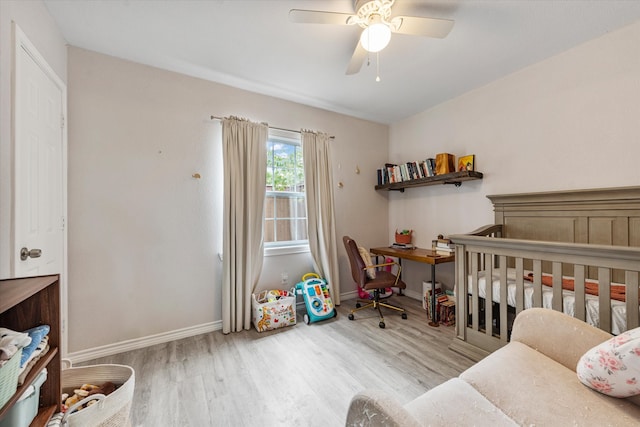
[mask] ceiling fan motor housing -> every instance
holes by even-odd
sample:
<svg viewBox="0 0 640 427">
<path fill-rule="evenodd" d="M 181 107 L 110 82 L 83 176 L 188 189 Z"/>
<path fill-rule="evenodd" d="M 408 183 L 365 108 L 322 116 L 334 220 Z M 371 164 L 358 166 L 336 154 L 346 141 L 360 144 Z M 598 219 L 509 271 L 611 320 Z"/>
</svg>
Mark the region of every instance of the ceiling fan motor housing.
<svg viewBox="0 0 640 427">
<path fill-rule="evenodd" d="M 362 28 L 366 28 L 369 24 L 371 15 L 379 15 L 382 21 L 382 22 L 389 23 L 391 12 L 391 7 L 395 0 L 355 0 L 355 6 L 356 14 L 358 18 L 358 23 Z"/>
</svg>

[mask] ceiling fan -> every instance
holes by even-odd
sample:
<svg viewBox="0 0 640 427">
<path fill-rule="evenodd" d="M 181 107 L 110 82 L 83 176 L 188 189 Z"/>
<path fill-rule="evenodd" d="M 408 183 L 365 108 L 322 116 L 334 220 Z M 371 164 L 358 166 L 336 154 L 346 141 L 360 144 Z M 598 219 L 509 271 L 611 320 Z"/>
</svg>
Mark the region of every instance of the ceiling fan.
<svg viewBox="0 0 640 427">
<path fill-rule="evenodd" d="M 336 12 L 295 9 L 291 9 L 289 13 L 290 22 L 300 23 L 347 25 L 357 25 L 364 29 L 346 70 L 347 76 L 359 72 L 368 52 L 376 53 L 385 48 L 390 40 L 392 33 L 439 38 L 443 38 L 447 36 L 453 27 L 454 21 L 445 19 L 411 16 L 392 16 L 392 6 L 396 0 L 355 0 L 355 14 L 342 13 Z"/>
</svg>

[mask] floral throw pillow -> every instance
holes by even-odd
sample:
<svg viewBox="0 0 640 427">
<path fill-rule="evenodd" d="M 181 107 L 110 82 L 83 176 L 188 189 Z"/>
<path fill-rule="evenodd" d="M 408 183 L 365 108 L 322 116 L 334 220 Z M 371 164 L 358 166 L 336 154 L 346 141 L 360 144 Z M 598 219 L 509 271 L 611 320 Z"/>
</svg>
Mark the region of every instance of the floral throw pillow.
<svg viewBox="0 0 640 427">
<path fill-rule="evenodd" d="M 587 386 L 599 392 L 613 397 L 624 398 L 640 394 L 640 328 L 635 328 L 612 338 L 594 347 L 585 353 L 578 362 L 576 370 L 579 380 Z"/>
<path fill-rule="evenodd" d="M 371 259 L 370 253 L 364 248 L 362 247 L 358 247 L 359 252 L 364 262 L 367 267 L 374 265 Z M 376 269 L 374 268 L 367 268 L 367 272 L 366 270 L 367 276 L 371 279 L 375 279 L 376 277 Z"/>
</svg>

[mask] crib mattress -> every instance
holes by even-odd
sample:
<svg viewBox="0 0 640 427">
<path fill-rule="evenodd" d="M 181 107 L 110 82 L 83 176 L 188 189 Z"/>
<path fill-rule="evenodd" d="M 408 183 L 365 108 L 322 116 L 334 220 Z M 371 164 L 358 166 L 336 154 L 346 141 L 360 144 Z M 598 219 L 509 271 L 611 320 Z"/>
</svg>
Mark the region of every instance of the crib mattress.
<svg viewBox="0 0 640 427">
<path fill-rule="evenodd" d="M 612 299 L 611 301 L 612 325 L 612 334 L 616 335 L 626 330 L 626 305 L 624 302 Z M 586 313 L 586 322 L 596 327 L 600 327 L 599 316 L 599 300 L 598 296 L 588 294 L 585 295 Z M 509 306 L 515 307 L 516 303 L 516 276 L 515 269 L 510 268 L 507 272 L 507 302 Z M 575 296 L 573 291 L 563 290 L 563 312 L 575 318 Z M 528 309 L 533 307 L 533 284 L 524 280 L 524 308 Z M 492 298 L 494 303 L 500 303 L 500 277 L 495 271 L 492 278 Z M 552 309 L 553 293 L 552 288 L 547 286 L 542 286 L 542 307 Z M 478 285 L 479 291 L 478 296 L 483 299 L 486 298 L 486 274 L 483 270 L 478 273 Z M 473 295 L 472 278 L 470 274 L 468 277 L 468 291 L 469 295 Z M 530 273 L 530 271 L 525 271 L 524 274 Z"/>
</svg>

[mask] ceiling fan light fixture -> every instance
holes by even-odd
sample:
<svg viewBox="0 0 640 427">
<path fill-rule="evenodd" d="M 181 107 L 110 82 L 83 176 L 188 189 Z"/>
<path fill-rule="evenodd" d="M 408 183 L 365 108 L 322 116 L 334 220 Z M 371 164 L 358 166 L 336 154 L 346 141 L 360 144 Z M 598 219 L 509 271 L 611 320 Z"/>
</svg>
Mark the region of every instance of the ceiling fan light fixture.
<svg viewBox="0 0 640 427">
<path fill-rule="evenodd" d="M 391 30 L 389 26 L 382 21 L 379 15 L 372 15 L 371 18 L 370 23 L 363 31 L 360 38 L 360 41 L 365 50 L 372 53 L 379 52 L 387 46 L 391 37 Z"/>
</svg>

